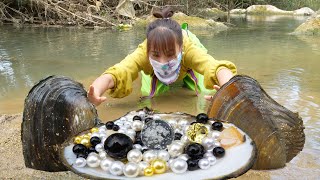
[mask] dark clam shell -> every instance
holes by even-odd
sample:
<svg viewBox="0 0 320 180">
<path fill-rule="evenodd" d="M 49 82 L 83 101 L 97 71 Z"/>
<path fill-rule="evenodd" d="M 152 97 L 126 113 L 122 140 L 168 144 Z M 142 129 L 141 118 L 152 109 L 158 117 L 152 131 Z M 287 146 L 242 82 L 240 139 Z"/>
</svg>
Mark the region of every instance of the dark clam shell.
<svg viewBox="0 0 320 180">
<path fill-rule="evenodd" d="M 94 106 L 88 101 L 86 92 L 81 84 L 66 77 L 56 76 L 49 76 L 38 83 L 31 89 L 25 100 L 21 135 L 23 148 L 23 153 L 26 167 L 46 171 L 63 171 L 68 169 L 61 161 L 60 156 L 60 151 L 63 143 L 81 132 L 97 125 L 97 112 Z"/>
<path fill-rule="evenodd" d="M 276 102 L 264 91 L 257 81 L 250 77 L 238 75 L 234 77 L 219 90 L 214 96 L 208 112 L 209 117 L 212 117 L 225 120 L 234 124 L 252 137 L 258 149 L 257 159 L 253 168 L 256 169 L 270 169 L 281 168 L 302 150 L 305 142 L 305 138 L 303 122 L 298 113 L 294 113 Z"/>
</svg>

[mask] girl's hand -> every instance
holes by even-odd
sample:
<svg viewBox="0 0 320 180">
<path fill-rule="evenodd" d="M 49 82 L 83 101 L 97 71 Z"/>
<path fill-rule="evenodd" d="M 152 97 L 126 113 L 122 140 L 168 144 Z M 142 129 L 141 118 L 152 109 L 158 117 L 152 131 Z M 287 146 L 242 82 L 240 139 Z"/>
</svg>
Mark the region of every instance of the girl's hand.
<svg viewBox="0 0 320 180">
<path fill-rule="evenodd" d="M 213 98 L 213 96 L 211 95 L 205 95 L 204 98 L 209 101 L 211 101 Z M 216 85 L 213 86 L 216 91 L 218 91 L 220 88 L 220 86 Z"/>
<path fill-rule="evenodd" d="M 107 98 L 104 96 L 100 97 L 100 95 L 96 92 L 95 91 L 94 86 L 90 85 L 89 91 L 88 94 L 88 98 L 90 102 L 96 106 L 97 106 L 104 102 L 104 100 L 105 102 Z"/>
</svg>

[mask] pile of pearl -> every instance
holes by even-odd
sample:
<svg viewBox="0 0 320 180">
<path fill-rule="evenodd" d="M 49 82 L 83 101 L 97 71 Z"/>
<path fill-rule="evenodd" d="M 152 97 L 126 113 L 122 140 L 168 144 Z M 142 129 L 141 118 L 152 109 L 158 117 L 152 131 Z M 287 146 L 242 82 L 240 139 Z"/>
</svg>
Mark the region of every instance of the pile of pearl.
<svg viewBox="0 0 320 180">
<path fill-rule="evenodd" d="M 141 132 L 146 122 L 161 119 L 161 114 L 157 115 L 147 115 L 144 111 L 140 111 L 135 115 L 127 115 L 113 122 L 109 122 L 99 127 L 92 128 L 89 133 L 86 133 L 79 136 L 75 137 L 74 141 L 75 145 L 73 150 L 77 157 L 73 166 L 80 168 L 100 168 L 107 173 L 118 176 L 123 175 L 127 177 L 147 176 L 151 176 L 155 174 L 160 174 L 171 171 L 178 174 L 199 169 L 205 170 L 215 165 L 216 161 L 224 156 L 225 152 L 224 148 L 220 147 L 219 139 L 220 131 L 224 128 L 221 122 L 210 120 L 204 112 L 196 116 L 196 121 L 191 123 L 185 119 L 170 119 L 166 121 L 173 129 L 175 133 L 174 141 L 165 149 L 161 150 L 148 149 L 141 141 Z M 131 146 L 118 157 L 109 153 L 108 148 L 112 148 L 112 145 L 107 147 L 106 142 L 110 142 L 109 138 L 120 136 L 128 137 L 127 141 L 131 141 Z"/>
</svg>

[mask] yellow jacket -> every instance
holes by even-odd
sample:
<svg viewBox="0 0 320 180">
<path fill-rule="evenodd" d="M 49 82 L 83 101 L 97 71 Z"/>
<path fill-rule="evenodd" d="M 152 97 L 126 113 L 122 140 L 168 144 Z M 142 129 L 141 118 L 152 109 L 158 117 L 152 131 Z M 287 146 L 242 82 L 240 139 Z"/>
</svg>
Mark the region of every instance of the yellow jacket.
<svg viewBox="0 0 320 180">
<path fill-rule="evenodd" d="M 129 95 L 132 91 L 132 82 L 138 77 L 138 73 L 142 70 L 145 74 L 149 75 L 153 75 L 153 69 L 151 65 L 147 56 L 147 40 L 144 40 L 133 53 L 129 54 L 125 59 L 111 67 L 106 70 L 103 74 L 110 74 L 113 76 L 113 80 L 115 84 L 114 88 L 108 90 L 109 96 L 116 98 L 120 98 Z M 187 70 L 191 69 L 203 75 L 204 75 L 204 84 L 207 89 L 213 89 L 213 85 L 218 84 L 218 82 L 216 74 L 220 69 L 225 67 L 231 70 L 234 75 L 238 72 L 237 71 L 236 67 L 232 62 L 223 60 L 224 61 L 220 61 L 216 60 L 204 50 L 196 46 L 184 32 L 183 40 L 182 57 L 180 73 L 177 81 L 181 80 L 187 75 Z"/>
</svg>

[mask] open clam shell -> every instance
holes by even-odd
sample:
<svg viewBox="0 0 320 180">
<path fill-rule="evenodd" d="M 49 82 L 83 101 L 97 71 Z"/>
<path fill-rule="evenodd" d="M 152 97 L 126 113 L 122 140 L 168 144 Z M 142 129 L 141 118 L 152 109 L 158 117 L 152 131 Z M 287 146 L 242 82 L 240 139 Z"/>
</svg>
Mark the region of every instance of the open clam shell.
<svg viewBox="0 0 320 180">
<path fill-rule="evenodd" d="M 182 174 L 176 174 L 171 171 L 170 170 L 163 174 L 157 174 L 152 176 L 153 178 L 160 179 L 198 179 L 222 179 L 236 177 L 241 175 L 246 172 L 252 167 L 256 157 L 256 148 L 254 143 L 250 137 L 246 133 L 241 130 L 237 128 L 245 137 L 245 142 L 237 146 L 227 149 L 224 157 L 218 158 L 216 163 L 208 169 L 204 170 L 187 171 Z M 71 138 L 69 141 L 64 144 L 61 150 L 61 156 L 64 163 L 70 170 L 82 176 L 87 178 L 98 179 L 150 179 L 150 177 L 143 176 L 139 176 L 134 178 L 130 178 L 123 175 L 119 176 L 112 175 L 108 172 L 103 170 L 99 167 L 77 167 L 75 163 L 77 156 L 73 153 L 72 149 L 75 144 Z M 132 111 L 128 113 L 122 117 L 113 122 L 127 121 L 132 122 L 133 117 L 138 115 L 145 114 L 145 116 L 150 117 L 155 119 L 159 119 L 167 121 L 176 121 L 177 123 L 182 122 L 180 128 L 176 128 L 183 132 L 182 127 L 188 125 L 196 120 L 196 117 L 188 114 L 182 113 L 156 113 L 148 109 L 143 109 L 145 110 Z M 229 123 L 222 123 L 226 127 L 230 127 L 232 126 L 236 128 L 233 124 Z M 116 132 L 112 130 L 107 130 L 106 134 L 110 135 Z M 88 132 L 88 130 L 77 135 L 82 135 Z M 211 120 L 208 125 L 212 124 Z"/>
<path fill-rule="evenodd" d="M 225 120 L 234 124 L 247 133 L 253 139 L 256 144 L 258 151 L 257 159 L 253 168 L 256 169 L 268 169 L 281 168 L 294 157 L 303 149 L 305 138 L 303 122 L 298 113 L 294 113 L 276 102 L 264 91 L 257 81 L 250 77 L 238 75 L 232 78 L 229 82 L 222 86 L 220 90 L 214 96 L 207 116 Z"/>
<path fill-rule="evenodd" d="M 96 126 L 98 122 L 96 109 L 94 107 L 87 99 L 87 94 L 82 85 L 66 77 L 56 76 L 49 76 L 38 83 L 31 89 L 25 100 L 21 135 L 25 165 L 30 168 L 47 171 L 63 171 L 67 169 L 61 161 L 60 156 L 60 151 L 61 145 L 65 142 L 67 138 L 71 137 L 91 127 Z"/>
</svg>

